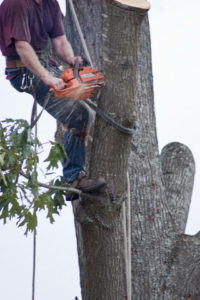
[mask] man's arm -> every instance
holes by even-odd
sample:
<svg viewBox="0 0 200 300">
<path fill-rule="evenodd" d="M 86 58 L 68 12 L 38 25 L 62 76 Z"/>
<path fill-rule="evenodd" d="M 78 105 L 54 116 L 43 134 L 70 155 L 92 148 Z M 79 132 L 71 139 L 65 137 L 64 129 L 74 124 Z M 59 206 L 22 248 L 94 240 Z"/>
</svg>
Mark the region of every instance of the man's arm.
<svg viewBox="0 0 200 300">
<path fill-rule="evenodd" d="M 71 45 L 67 39 L 65 35 L 63 35 L 52 39 L 52 43 L 53 49 L 56 55 L 65 62 L 71 65 L 75 65 L 74 64 L 77 59 L 79 63 L 82 64 L 83 61 L 81 57 L 79 56 L 74 56 L 74 53 L 72 48 Z"/>
<path fill-rule="evenodd" d="M 17 52 L 25 66 L 32 72 L 37 76 L 46 84 L 51 87 L 55 88 L 57 90 L 64 88 L 64 82 L 62 79 L 51 76 L 48 72 L 41 64 L 34 50 L 30 44 L 28 42 L 24 41 L 16 41 L 15 43 L 15 47 Z"/>
</svg>

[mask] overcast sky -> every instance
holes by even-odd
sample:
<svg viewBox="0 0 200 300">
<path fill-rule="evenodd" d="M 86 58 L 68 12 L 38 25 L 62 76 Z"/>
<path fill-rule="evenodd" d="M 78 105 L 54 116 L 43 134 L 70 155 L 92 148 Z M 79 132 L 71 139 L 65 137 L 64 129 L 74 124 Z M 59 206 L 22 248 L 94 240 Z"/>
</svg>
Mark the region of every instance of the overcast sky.
<svg viewBox="0 0 200 300">
<path fill-rule="evenodd" d="M 152 44 L 155 102 L 159 145 L 160 149 L 169 142 L 178 141 L 188 145 L 194 155 L 196 163 L 196 177 L 192 203 L 187 228 L 187 233 L 194 234 L 200 229 L 199 206 L 199 189 L 200 143 L 199 139 L 200 133 L 199 119 L 200 113 L 200 103 L 199 81 L 200 59 L 199 16 L 200 4 L 199 0 L 192 0 L 188 1 L 184 0 L 154 0 L 150 13 L 150 21 Z M 45 214 L 41 218 L 38 232 L 37 259 L 36 300 L 73 300 L 76 295 L 80 297 L 80 293 L 75 238 L 70 204 L 57 219 L 55 225 L 50 225 L 45 220 Z M 2 300 L 24 300 L 31 299 L 32 250 L 32 236 L 24 237 L 23 230 L 17 229 L 14 222 L 5 225 L 0 224 L 0 291 Z M 0 120 L 8 117 L 29 119 L 32 103 L 31 97 L 15 92 L 4 78 L 4 59 L 0 56 L 0 73 L 1 101 Z M 42 141 L 53 140 L 55 128 L 55 121 L 44 112 L 39 125 L 39 136 Z M 64 0 L 59 0 L 60 3 L 64 9 Z"/>
</svg>

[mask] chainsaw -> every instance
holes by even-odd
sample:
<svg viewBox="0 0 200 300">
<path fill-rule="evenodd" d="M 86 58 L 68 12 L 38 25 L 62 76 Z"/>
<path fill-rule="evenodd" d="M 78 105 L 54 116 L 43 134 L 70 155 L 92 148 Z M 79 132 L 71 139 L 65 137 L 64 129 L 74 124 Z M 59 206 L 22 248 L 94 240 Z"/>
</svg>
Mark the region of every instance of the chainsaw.
<svg viewBox="0 0 200 300">
<path fill-rule="evenodd" d="M 137 131 L 138 125 L 135 123 L 132 128 L 127 128 L 120 124 L 114 120 L 107 114 L 97 106 L 94 102 L 90 100 L 99 90 L 99 89 L 105 85 L 105 79 L 103 74 L 99 70 L 94 68 L 90 66 L 80 66 L 76 61 L 74 68 L 70 68 L 64 71 L 61 75 L 61 77 L 65 83 L 65 88 L 60 90 L 56 90 L 52 88 L 49 91 L 53 92 L 54 96 L 58 98 L 67 98 L 75 100 L 83 100 L 87 104 L 102 118 L 111 125 L 120 131 L 124 133 L 132 135 Z M 47 100 L 46 104 L 48 102 L 48 98 Z"/>
<path fill-rule="evenodd" d="M 104 76 L 103 75 L 99 70 L 94 68 L 90 66 L 80 66 L 78 62 L 76 62 L 74 67 L 66 70 L 61 74 L 61 77 L 65 83 L 65 88 L 60 90 L 50 89 L 54 92 L 54 96 L 58 98 L 69 98 L 75 100 L 85 100 L 94 96 L 97 91 L 105 84 Z"/>
</svg>

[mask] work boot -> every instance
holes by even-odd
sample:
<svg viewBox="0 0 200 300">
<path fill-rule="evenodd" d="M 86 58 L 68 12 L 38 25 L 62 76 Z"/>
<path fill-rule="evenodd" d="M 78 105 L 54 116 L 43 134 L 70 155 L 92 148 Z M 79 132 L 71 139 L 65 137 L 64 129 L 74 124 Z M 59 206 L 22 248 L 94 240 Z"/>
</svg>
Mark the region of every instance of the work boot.
<svg viewBox="0 0 200 300">
<path fill-rule="evenodd" d="M 150 8 L 150 3 L 148 1 L 144 0 L 114 0 L 119 4 L 117 5 L 123 6 L 128 8 L 137 10 L 148 11 Z"/>
<path fill-rule="evenodd" d="M 85 177 L 84 172 L 82 173 L 80 173 L 78 177 L 75 181 L 70 184 L 71 187 L 81 190 L 83 192 L 89 193 L 95 191 L 96 191 L 105 186 L 107 183 L 104 178 L 100 177 L 96 179 L 92 179 Z M 79 195 L 75 193 L 69 192 L 66 196 L 66 200 L 69 201 L 77 200 L 79 197 Z"/>
<path fill-rule="evenodd" d="M 85 177 L 77 181 L 77 183 L 74 187 L 84 192 L 90 192 L 98 190 L 107 184 L 107 182 L 103 179 L 105 178 L 100 177 L 96 179 L 92 179 Z"/>
</svg>

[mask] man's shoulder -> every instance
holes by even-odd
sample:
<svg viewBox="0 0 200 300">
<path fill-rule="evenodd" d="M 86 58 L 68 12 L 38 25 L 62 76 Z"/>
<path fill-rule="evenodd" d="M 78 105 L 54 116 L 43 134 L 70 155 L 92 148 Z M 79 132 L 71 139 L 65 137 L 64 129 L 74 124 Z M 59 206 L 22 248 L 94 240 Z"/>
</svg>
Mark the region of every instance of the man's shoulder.
<svg viewBox="0 0 200 300">
<path fill-rule="evenodd" d="M 16 7 L 27 6 L 27 5 L 29 1 L 30 0 L 16 0 L 18 1 L 14 0 L 3 0 L 3 2 L 2 2 L 0 7 L 3 9 L 4 8 L 10 7 L 8 8 Z"/>
<path fill-rule="evenodd" d="M 0 8 L 0 13 L 2 14 L 6 14 L 10 15 L 16 12 L 22 13 L 22 12 L 27 10 L 30 6 L 30 0 L 5 0 L 1 3 Z"/>
<path fill-rule="evenodd" d="M 29 15 L 26 13 L 28 13 L 30 9 L 30 5 L 28 5 L 29 0 L 4 0 L 1 5 L 0 8 L 0 20 L 1 24 L 8 23 L 12 21 L 15 16 L 22 16 Z"/>
</svg>

